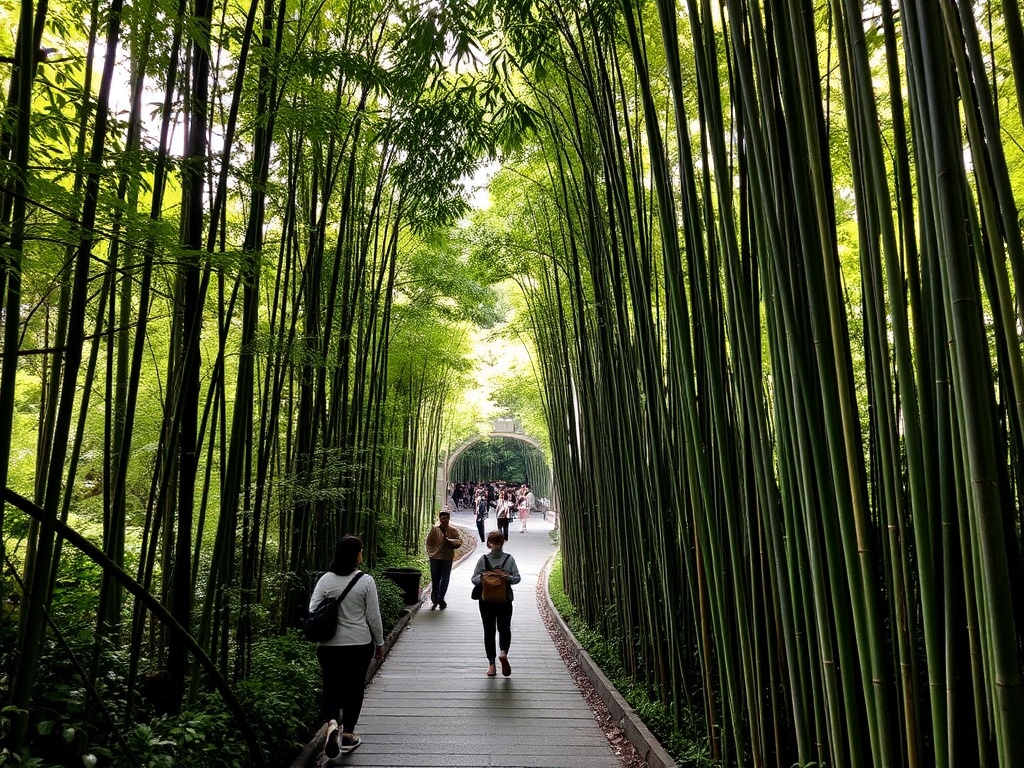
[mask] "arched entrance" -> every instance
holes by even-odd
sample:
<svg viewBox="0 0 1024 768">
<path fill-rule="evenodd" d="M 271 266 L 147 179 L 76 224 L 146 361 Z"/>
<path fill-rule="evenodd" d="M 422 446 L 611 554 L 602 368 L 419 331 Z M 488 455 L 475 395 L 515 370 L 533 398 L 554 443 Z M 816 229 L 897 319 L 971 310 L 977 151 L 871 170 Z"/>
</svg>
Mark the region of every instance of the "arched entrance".
<svg viewBox="0 0 1024 768">
<path fill-rule="evenodd" d="M 489 433 L 472 435 L 447 454 L 438 469 L 436 492 L 439 506 L 443 506 L 447 500 L 447 489 L 451 472 L 461 457 L 474 446 L 488 440 L 505 439 L 519 441 L 540 453 L 540 442 L 535 438 L 526 434 L 514 419 L 496 419 Z M 542 495 L 548 497 L 550 509 L 557 509 L 551 470 L 545 458 L 543 465 L 546 476 L 540 483 L 536 477 L 530 479 L 536 490 L 542 490 L 538 486 L 544 487 Z"/>
</svg>

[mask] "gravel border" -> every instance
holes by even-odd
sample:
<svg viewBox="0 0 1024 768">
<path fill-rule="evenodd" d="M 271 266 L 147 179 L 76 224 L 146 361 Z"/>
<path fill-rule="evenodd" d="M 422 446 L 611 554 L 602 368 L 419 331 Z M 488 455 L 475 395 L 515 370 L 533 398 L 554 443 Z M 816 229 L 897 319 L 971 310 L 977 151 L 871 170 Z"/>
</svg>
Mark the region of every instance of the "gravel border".
<svg viewBox="0 0 1024 768">
<path fill-rule="evenodd" d="M 554 554 L 541 570 L 536 589 L 537 604 L 546 627 L 568 670 L 594 714 L 595 718 L 607 737 L 612 750 L 620 759 L 624 768 L 676 768 L 677 764 L 583 648 L 556 610 L 551 600 L 548 588 L 548 577 Z"/>
</svg>

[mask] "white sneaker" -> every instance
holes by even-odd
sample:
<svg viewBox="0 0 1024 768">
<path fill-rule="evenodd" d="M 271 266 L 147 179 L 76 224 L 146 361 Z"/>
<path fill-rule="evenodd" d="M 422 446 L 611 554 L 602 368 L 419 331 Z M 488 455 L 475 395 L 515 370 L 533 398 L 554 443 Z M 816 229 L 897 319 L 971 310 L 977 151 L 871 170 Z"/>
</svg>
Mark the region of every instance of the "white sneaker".
<svg viewBox="0 0 1024 768">
<path fill-rule="evenodd" d="M 324 754 L 330 761 L 337 757 L 343 752 L 340 744 L 341 734 L 337 721 L 333 719 L 329 721 L 324 748 Z"/>
<path fill-rule="evenodd" d="M 356 749 L 361 743 L 361 738 L 357 735 L 354 734 L 350 737 L 343 736 L 341 739 L 340 748 L 342 753 L 345 754 L 349 753 Z"/>
</svg>

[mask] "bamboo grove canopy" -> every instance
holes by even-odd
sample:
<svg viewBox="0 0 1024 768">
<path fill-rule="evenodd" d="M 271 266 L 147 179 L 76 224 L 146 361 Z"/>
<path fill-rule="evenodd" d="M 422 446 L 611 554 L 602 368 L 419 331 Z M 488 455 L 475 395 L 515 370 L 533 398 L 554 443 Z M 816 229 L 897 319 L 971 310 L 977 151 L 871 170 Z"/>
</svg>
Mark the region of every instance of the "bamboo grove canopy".
<svg viewBox="0 0 1024 768">
<path fill-rule="evenodd" d="M 23 708 L 30 699 L 46 605 L 61 556 L 55 523 L 83 505 L 78 464 L 101 447 L 103 553 L 123 564 L 126 529 L 144 531 L 138 582 L 165 595 L 173 617 L 195 636 L 227 676 L 244 677 L 252 605 L 288 606 L 265 587 L 302 574 L 339 526 L 375 536 L 387 527 L 416 548 L 442 443 L 466 377 L 457 325 L 494 321 L 486 280 L 513 280 L 524 298 L 521 328 L 534 350 L 560 516 L 566 592 L 584 617 L 616 650 L 627 673 L 665 705 L 700 757 L 726 765 L 1024 766 L 1024 561 L 1022 555 L 1024 412 L 1022 202 L 1024 198 L 1024 39 L 1018 2 L 686 1 L 409 3 L 360 0 L 98 4 L 89 8 L 23 0 L 16 20 L 0 150 L 5 352 L 0 373 L 0 477 L 43 510 L 30 531 L 29 577 L 11 702 Z M 456 181 L 486 156 L 501 158 L 489 209 L 446 231 L 466 211 Z M 88 54 L 119 49 L 129 70 L 127 114 L 110 112 L 115 58 Z M 117 633 L 123 594 L 105 579 L 96 633 Z M 184 684 L 184 645 L 169 643 L 169 666 Z M 68 61 L 47 51 L 56 38 L 81 41 Z M 156 103 L 157 130 L 142 130 L 147 100 Z M 24 468 L 25 432 L 38 458 Z M 217 535 L 201 547 L 207 513 Z"/>
</svg>

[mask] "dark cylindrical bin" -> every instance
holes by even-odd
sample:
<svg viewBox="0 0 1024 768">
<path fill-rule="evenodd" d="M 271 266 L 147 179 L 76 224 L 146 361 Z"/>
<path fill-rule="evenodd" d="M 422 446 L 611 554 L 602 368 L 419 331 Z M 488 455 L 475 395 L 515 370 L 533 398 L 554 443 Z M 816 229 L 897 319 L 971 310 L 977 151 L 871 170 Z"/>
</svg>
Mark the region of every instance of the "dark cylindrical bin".
<svg viewBox="0 0 1024 768">
<path fill-rule="evenodd" d="M 383 575 L 394 582 L 402 590 L 403 596 L 403 600 L 405 604 L 414 604 L 420 602 L 420 585 L 421 571 L 415 568 L 402 567 L 398 568 L 389 568 L 384 570 Z"/>
</svg>

